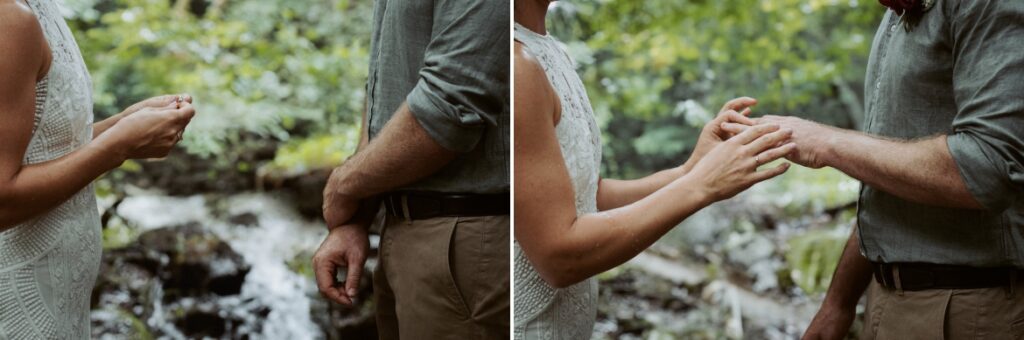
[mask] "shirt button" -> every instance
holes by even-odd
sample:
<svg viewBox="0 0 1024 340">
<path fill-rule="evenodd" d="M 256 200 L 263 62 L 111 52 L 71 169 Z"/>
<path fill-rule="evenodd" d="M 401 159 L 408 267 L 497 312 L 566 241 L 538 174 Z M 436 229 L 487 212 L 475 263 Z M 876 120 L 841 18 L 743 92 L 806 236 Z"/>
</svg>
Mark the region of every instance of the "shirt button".
<svg viewBox="0 0 1024 340">
<path fill-rule="evenodd" d="M 890 27 L 890 31 L 892 32 L 896 32 L 897 29 L 897 25 L 896 24 L 892 24 Z"/>
<path fill-rule="evenodd" d="M 876 82 L 875 89 L 878 90 L 879 90 L 881 86 L 881 82 L 879 81 L 880 82 Z"/>
</svg>

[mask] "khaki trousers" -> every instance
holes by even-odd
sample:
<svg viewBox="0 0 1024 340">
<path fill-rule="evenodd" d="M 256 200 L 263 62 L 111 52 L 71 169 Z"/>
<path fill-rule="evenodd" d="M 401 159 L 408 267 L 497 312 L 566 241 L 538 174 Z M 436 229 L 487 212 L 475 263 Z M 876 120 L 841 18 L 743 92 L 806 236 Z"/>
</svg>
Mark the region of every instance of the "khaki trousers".
<svg viewBox="0 0 1024 340">
<path fill-rule="evenodd" d="M 378 269 L 374 272 L 374 292 L 377 309 L 377 320 L 380 338 L 388 340 L 399 339 L 509 339 L 510 293 L 509 263 L 510 259 L 510 217 L 505 216 L 438 218 L 411 221 L 387 215 L 382 234 Z"/>
<path fill-rule="evenodd" d="M 862 335 L 863 339 L 895 340 L 914 339 L 1024 339 L 1024 284 L 1017 284 L 1012 295 L 1007 287 L 975 289 L 942 289 L 900 292 L 882 287 L 873 280 L 868 291 L 868 299 Z"/>
</svg>

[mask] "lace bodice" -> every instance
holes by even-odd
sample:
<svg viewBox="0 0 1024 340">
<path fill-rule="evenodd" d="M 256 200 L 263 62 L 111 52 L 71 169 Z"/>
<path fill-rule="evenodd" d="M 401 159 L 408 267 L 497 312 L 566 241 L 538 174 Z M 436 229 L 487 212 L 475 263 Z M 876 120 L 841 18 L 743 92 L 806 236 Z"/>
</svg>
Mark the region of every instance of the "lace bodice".
<svg viewBox="0 0 1024 340">
<path fill-rule="evenodd" d="M 98 270 L 101 250 L 100 223 L 94 194 L 91 185 L 75 195 L 63 204 L 41 216 L 0 233 L 0 339 L 89 339 L 89 300 Z M 54 0 L 26 0 L 36 16 L 52 51 L 53 58 L 48 75 L 37 84 L 35 122 L 23 164 L 36 164 L 59 158 L 83 146 L 92 139 L 92 102 L 91 81 L 78 47 Z"/>
<path fill-rule="evenodd" d="M 556 129 L 561 151 L 573 185 L 577 214 L 597 212 L 596 201 L 601 160 L 601 147 L 600 132 L 584 86 L 575 69 L 575 64 L 561 43 L 548 35 L 540 35 L 516 23 L 515 30 L 515 39 L 522 43 L 528 53 L 538 60 L 553 88 L 560 98 L 561 117 Z M 515 339 L 590 339 L 596 315 L 597 284 L 593 278 L 563 289 L 554 289 L 541 279 L 520 248 L 515 244 Z"/>
</svg>

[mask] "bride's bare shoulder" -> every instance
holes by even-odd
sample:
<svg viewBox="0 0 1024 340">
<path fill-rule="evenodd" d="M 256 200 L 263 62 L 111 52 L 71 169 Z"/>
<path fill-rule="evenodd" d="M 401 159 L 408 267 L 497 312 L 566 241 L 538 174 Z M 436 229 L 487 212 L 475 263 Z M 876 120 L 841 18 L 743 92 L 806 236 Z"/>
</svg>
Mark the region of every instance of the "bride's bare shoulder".
<svg viewBox="0 0 1024 340">
<path fill-rule="evenodd" d="M 42 75 L 47 56 L 45 36 L 34 13 L 21 0 L 0 0 L 0 32 L 4 32 L 0 37 L 0 59 L 22 69 L 26 66 L 37 66 Z"/>
<path fill-rule="evenodd" d="M 4 29 L 4 37 L 11 37 L 26 36 L 26 34 L 37 33 L 41 35 L 41 30 L 39 27 L 37 19 L 31 10 L 27 5 L 19 0 L 0 0 L 0 28 Z"/>
<path fill-rule="evenodd" d="M 514 95 L 516 102 L 516 113 L 517 119 L 521 115 L 532 117 L 539 114 L 551 116 L 556 126 L 560 116 L 560 103 L 541 65 L 520 42 L 516 41 L 514 45 L 513 57 L 514 61 Z"/>
</svg>

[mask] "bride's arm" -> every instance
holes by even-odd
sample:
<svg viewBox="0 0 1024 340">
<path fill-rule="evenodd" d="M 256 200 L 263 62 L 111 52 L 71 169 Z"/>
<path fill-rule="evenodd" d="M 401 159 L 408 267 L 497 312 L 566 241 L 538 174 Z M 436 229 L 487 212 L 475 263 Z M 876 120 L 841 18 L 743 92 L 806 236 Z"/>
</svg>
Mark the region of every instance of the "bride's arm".
<svg viewBox="0 0 1024 340">
<path fill-rule="evenodd" d="M 6 32 L 0 35 L 0 99 L 0 156 L 0 232 L 54 208 L 85 187 L 98 176 L 118 166 L 128 157 L 157 157 L 175 144 L 167 138 L 174 138 L 193 113 L 189 104 L 179 110 L 168 108 L 161 110 L 146 109 L 136 114 L 124 128 L 111 131 L 81 148 L 55 160 L 31 165 L 22 165 L 32 134 L 35 108 L 35 86 L 49 54 L 43 34 L 34 16 L 27 8 L 15 2 L 0 3 L 0 32 Z"/>
<path fill-rule="evenodd" d="M 729 197 L 755 183 L 782 173 L 787 166 L 757 172 L 754 155 L 761 152 L 760 159 L 766 162 L 784 155 L 793 149 L 791 144 L 772 149 L 773 145 L 788 138 L 788 131 L 770 132 L 778 128 L 766 125 L 759 131 L 738 136 L 714 149 L 690 172 L 651 194 L 631 204 L 604 212 L 577 216 L 573 189 L 555 133 L 556 98 L 540 66 L 517 45 L 515 52 L 515 139 L 514 148 L 515 200 L 515 238 L 540 275 L 553 287 L 566 287 L 621 264 L 638 254 L 688 216 L 714 201 Z"/>
<path fill-rule="evenodd" d="M 612 179 L 602 178 L 599 183 L 597 199 L 597 206 L 600 211 L 605 211 L 629 205 L 646 197 L 658 190 L 664 187 L 676 179 L 685 175 L 688 171 L 682 165 L 674 168 L 663 170 L 645 177 L 639 179 L 629 180 Z"/>
</svg>

